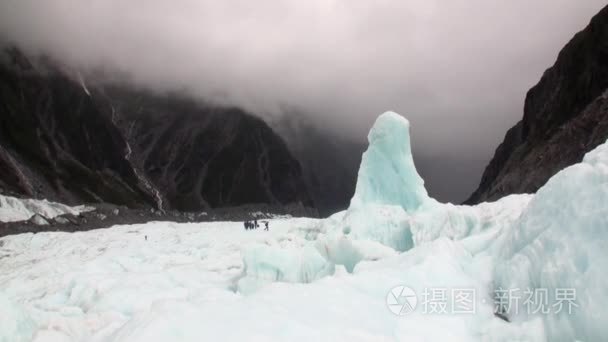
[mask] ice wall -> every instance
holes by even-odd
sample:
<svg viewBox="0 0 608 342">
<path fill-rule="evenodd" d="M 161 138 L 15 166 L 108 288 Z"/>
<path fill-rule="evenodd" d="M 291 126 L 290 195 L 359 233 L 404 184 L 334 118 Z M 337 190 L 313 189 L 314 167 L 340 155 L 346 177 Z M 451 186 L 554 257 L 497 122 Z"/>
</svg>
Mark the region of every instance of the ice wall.
<svg viewBox="0 0 608 342">
<path fill-rule="evenodd" d="M 548 314 L 534 313 L 520 300 L 519 307 L 509 310 L 510 318 L 516 322 L 529 321 L 538 316 L 543 319 L 549 340 L 572 341 L 600 341 L 606 338 L 606 331 L 608 299 L 608 278 L 605 273 L 608 265 L 608 143 L 605 143 L 586 155 L 581 163 L 566 168 L 550 179 L 536 194 L 527 208 L 510 229 L 505 229 L 500 242 L 501 250 L 495 271 L 496 285 L 506 289 L 529 289 L 535 293 L 546 289 L 549 297 Z M 561 301 L 562 308 L 558 313 L 559 297 L 572 299 L 575 306 L 569 307 L 568 301 Z"/>
<path fill-rule="evenodd" d="M 237 282 L 239 292 L 247 294 L 253 292 L 266 283 L 278 281 L 283 282 L 304 283 L 308 283 L 334 273 L 334 264 L 325 259 L 314 246 L 310 244 L 300 249 L 288 249 L 276 247 L 262 246 L 258 246 L 250 249 L 245 252 L 243 257 L 244 269 L 244 276 Z"/>
<path fill-rule="evenodd" d="M 347 211 L 341 225 L 343 234 L 354 240 L 367 240 L 374 241 L 400 252 L 407 251 L 413 247 L 412 233 L 410 228 L 411 222 L 410 216 L 400 206 L 378 205 L 366 205 Z"/>
</svg>

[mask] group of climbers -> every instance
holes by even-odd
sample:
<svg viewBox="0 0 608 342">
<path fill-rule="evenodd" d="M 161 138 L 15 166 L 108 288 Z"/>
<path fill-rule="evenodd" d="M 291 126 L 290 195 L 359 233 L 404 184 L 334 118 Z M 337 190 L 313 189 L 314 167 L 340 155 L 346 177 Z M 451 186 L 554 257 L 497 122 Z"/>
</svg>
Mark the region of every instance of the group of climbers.
<svg viewBox="0 0 608 342">
<path fill-rule="evenodd" d="M 255 229 L 257 229 L 259 226 L 257 219 L 256 219 L 252 221 L 246 221 L 244 222 L 244 226 L 246 230 Z M 269 223 L 270 222 L 266 221 L 261 222 L 264 223 L 265 227 L 265 229 L 263 230 L 268 231 L 269 229 Z"/>
</svg>

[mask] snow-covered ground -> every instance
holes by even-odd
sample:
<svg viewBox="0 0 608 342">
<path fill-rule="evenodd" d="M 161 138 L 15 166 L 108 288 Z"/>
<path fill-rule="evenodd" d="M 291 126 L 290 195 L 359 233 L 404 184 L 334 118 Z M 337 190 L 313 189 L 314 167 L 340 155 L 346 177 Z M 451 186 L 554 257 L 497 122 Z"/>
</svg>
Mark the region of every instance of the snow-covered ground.
<svg viewBox="0 0 608 342">
<path fill-rule="evenodd" d="M 153 223 L 144 225 L 122 226 L 88 232 L 23 234 L 2 239 L 0 278 L 3 314 L 0 318 L 0 336 L 6 341 L 29 341 L 33 335 L 35 341 L 195 341 L 202 339 L 231 341 L 242 340 L 395 341 L 424 336 L 430 340 L 443 335 L 466 340 L 488 335 L 495 326 L 505 330 L 509 325 L 493 317 L 491 305 L 484 305 L 476 315 L 425 315 L 421 313 L 404 316 L 394 315 L 386 305 L 386 296 L 393 287 L 402 284 L 418 289 L 430 284 L 441 286 L 482 287 L 475 271 L 484 267 L 475 263 L 463 244 L 443 239 L 403 254 L 387 250 L 375 253 L 386 259 L 359 263 L 352 275 L 339 265 L 334 273 L 308 284 L 272 282 L 252 293 L 236 291 L 243 272 L 243 251 L 265 248 L 275 252 L 272 269 L 299 270 L 309 261 L 298 253 L 310 242 L 306 238 L 320 222 L 310 219 L 271 220 L 270 230 L 245 231 L 239 222 L 187 224 Z"/>
<path fill-rule="evenodd" d="M 581 163 L 565 169 L 550 180 L 536 195 L 518 195 L 472 207 L 443 204 L 429 198 L 413 163 L 409 146 L 409 122 L 393 113 L 382 114 L 369 135 L 370 145 L 362 161 L 356 192 L 350 208 L 327 219 L 283 218 L 270 220 L 270 231 L 244 229 L 242 222 L 219 222 L 188 224 L 156 223 L 115 227 L 89 232 L 24 234 L 0 238 L 0 341 L 193 341 L 210 340 L 233 341 L 544 341 L 600 341 L 608 335 L 607 300 L 608 276 L 603 272 L 608 262 L 608 142 L 589 153 Z"/>
</svg>

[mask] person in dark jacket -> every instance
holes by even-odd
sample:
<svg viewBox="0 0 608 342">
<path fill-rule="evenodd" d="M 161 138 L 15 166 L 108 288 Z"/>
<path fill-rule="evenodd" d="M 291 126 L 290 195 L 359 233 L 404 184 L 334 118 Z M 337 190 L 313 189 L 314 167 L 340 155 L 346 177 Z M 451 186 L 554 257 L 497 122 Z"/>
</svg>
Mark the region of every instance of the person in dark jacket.
<svg viewBox="0 0 608 342">
<path fill-rule="evenodd" d="M 265 231 L 269 231 L 269 222 L 267 221 L 264 222 L 265 226 L 265 230 L 264 228 Z"/>
</svg>

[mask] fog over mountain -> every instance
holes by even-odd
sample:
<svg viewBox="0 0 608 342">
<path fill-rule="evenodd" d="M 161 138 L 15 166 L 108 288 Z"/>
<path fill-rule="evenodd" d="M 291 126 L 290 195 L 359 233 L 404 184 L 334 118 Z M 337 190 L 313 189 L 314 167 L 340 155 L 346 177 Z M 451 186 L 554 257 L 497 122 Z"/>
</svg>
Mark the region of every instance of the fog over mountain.
<svg viewBox="0 0 608 342">
<path fill-rule="evenodd" d="M 90 79 L 108 78 L 130 82 L 158 91 L 179 91 L 204 100 L 243 107 L 272 123 L 282 122 L 284 114 L 303 116 L 297 120 L 323 128 L 322 132 L 357 146 L 362 143 L 372 122 L 383 111 L 394 110 L 407 116 L 412 124 L 412 142 L 417 164 L 431 194 L 443 200 L 460 201 L 466 198 L 479 182 L 481 173 L 507 129 L 521 118 L 525 93 L 554 61 L 560 48 L 606 3 L 600 0 L 525 0 L 504 1 L 462 0 L 362 1 L 312 0 L 308 1 L 182 0 L 169 2 L 157 0 L 57 0 L 53 1 L 3 0 L 0 4 L 0 38 L 4 44 L 14 44 L 31 54 L 48 55 Z"/>
</svg>

